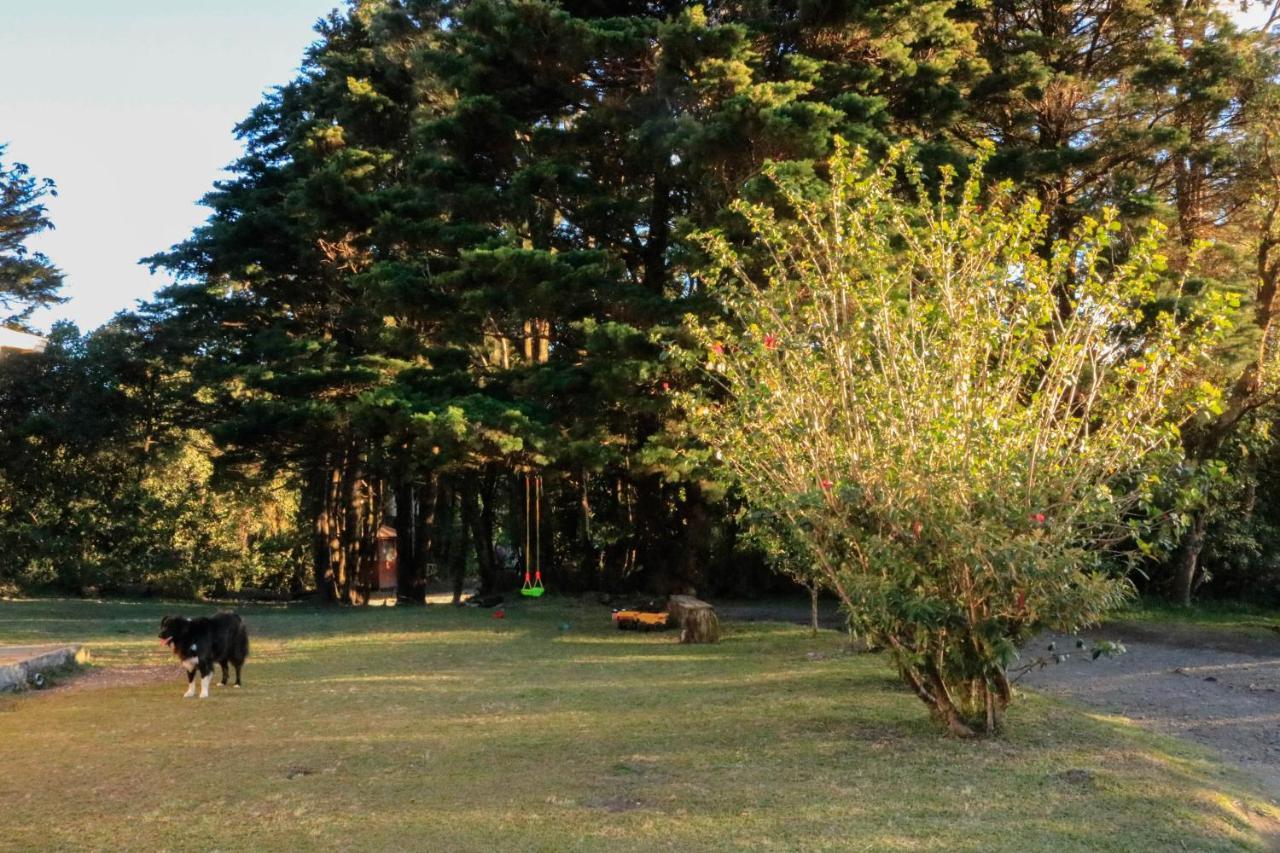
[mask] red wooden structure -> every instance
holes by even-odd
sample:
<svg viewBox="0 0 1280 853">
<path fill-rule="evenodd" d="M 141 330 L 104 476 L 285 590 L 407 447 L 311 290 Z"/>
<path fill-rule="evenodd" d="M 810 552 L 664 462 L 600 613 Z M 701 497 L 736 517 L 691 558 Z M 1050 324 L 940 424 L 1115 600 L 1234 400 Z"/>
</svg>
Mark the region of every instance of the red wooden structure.
<svg viewBox="0 0 1280 853">
<path fill-rule="evenodd" d="M 377 532 L 376 539 L 376 590 L 395 590 L 397 586 L 397 534 L 394 527 L 387 525 L 382 525 Z"/>
</svg>

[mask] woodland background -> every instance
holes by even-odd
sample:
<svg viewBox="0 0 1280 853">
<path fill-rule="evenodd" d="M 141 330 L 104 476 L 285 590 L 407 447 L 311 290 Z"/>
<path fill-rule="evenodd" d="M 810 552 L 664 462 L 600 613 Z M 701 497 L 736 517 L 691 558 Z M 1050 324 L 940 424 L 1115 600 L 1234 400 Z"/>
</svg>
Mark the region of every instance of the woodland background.
<svg viewBox="0 0 1280 853">
<path fill-rule="evenodd" d="M 1220 407 L 1185 434 L 1185 461 L 1155 500 L 1162 523 L 1154 536 L 1119 549 L 1113 567 L 1148 593 L 1280 599 L 1280 450 L 1270 350 L 1277 281 L 1277 29 L 1239 29 L 1230 9 L 1202 0 L 901 0 L 747 0 L 703 3 L 570 0 L 358 0 L 322 21 L 298 77 L 274 90 L 237 129 L 245 153 L 205 198 L 211 217 L 183 243 L 145 260 L 174 281 L 153 300 L 91 332 L 57 325 L 45 354 L 0 359 L 0 588 L 217 595 L 263 590 L 360 604 L 379 526 L 398 531 L 401 597 L 421 601 L 432 584 L 507 589 L 524 563 L 531 477 L 545 490 L 536 538 L 547 587 L 560 591 L 762 593 L 787 587 L 776 544 L 757 534 L 743 497 L 705 446 L 692 438 L 672 397 L 704 379 L 686 352 L 685 317 L 713 318 L 695 231 L 746 235 L 734 199 L 771 200 L 766 163 L 818 180 L 838 135 L 878 156 L 906 141 L 931 182 L 945 164 L 964 174 L 985 141 L 995 145 L 986 173 L 1038 198 L 1057 240 L 1109 205 L 1118 210 L 1123 246 L 1155 219 L 1168 225 L 1169 275 L 1188 276 L 1187 300 L 1214 287 L 1235 294 L 1235 331 L 1204 380 L 1222 389 Z M 57 262 L 25 249 L 26 238 L 49 226 L 42 201 L 54 189 L 0 152 L 0 322 L 21 329 L 33 308 L 58 300 Z"/>
</svg>

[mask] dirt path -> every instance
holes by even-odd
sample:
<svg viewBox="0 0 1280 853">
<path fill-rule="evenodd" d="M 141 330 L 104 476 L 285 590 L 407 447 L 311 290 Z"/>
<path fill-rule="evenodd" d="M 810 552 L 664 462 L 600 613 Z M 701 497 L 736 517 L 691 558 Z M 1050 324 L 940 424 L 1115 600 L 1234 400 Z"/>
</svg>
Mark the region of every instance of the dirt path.
<svg viewBox="0 0 1280 853">
<path fill-rule="evenodd" d="M 1127 648 L 1127 654 L 1093 661 L 1088 654 L 1073 653 L 1066 661 L 1028 674 L 1018 683 L 1062 696 L 1105 713 L 1124 716 L 1147 728 L 1189 739 L 1212 749 L 1228 761 L 1257 776 L 1280 801 L 1280 639 L 1184 626 L 1119 625 L 1096 632 L 1096 638 L 1121 640 Z M 1024 652 L 1024 660 L 1042 654 L 1053 640 L 1058 651 L 1075 652 L 1072 638 L 1049 635 Z"/>
</svg>

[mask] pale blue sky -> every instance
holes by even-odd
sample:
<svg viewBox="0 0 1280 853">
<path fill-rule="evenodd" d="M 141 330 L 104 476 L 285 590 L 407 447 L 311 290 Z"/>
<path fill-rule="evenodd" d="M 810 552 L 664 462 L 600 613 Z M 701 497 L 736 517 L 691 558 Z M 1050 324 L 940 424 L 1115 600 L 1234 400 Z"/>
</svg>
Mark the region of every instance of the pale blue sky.
<svg viewBox="0 0 1280 853">
<path fill-rule="evenodd" d="M 9 143 L 5 159 L 26 162 L 37 176 L 55 179 L 60 195 L 48 204 L 56 229 L 34 243 L 65 271 L 67 304 L 37 315 L 32 322 L 42 330 L 61 317 L 73 320 L 87 331 L 166 283 L 137 264 L 138 259 L 181 241 L 207 214 L 196 203 L 240 151 L 231 130 L 260 99 L 264 90 L 292 78 L 313 35 L 312 25 L 342 0 L 0 0 L 0 143 Z"/>
</svg>

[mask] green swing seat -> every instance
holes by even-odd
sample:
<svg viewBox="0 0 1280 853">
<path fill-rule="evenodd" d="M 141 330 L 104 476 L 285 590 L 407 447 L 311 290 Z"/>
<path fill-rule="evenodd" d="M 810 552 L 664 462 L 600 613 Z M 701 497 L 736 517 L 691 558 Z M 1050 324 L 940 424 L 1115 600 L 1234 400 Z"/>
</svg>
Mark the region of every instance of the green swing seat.
<svg viewBox="0 0 1280 853">
<path fill-rule="evenodd" d="M 520 591 L 521 596 L 528 598 L 540 598 L 542 593 L 547 592 L 547 588 L 543 587 L 543 573 L 538 572 L 531 584 L 529 578 L 529 573 L 525 572 L 525 585 Z"/>
</svg>

